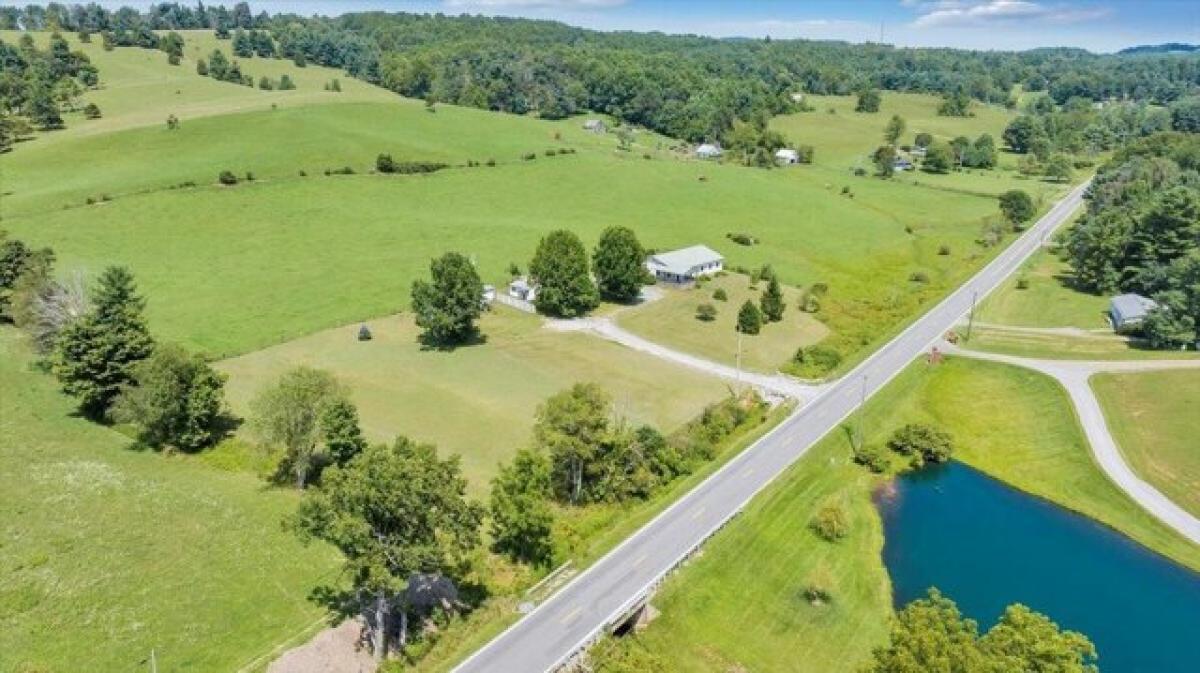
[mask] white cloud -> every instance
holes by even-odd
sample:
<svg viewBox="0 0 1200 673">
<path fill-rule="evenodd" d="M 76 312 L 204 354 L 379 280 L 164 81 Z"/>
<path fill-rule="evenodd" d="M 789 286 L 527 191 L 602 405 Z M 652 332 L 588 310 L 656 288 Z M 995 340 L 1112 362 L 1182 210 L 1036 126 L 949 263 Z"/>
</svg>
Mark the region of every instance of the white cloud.
<svg viewBox="0 0 1200 673">
<path fill-rule="evenodd" d="M 625 4 L 629 0 L 443 0 L 445 5 L 456 8 L 484 8 L 488 9 L 501 8 L 528 8 L 573 10 L 615 7 Z"/>
<path fill-rule="evenodd" d="M 902 0 L 902 4 L 913 8 L 920 14 L 912 24 L 919 27 L 987 25 L 998 22 L 1013 22 L 1034 20 L 1061 23 L 1072 23 L 1092 20 L 1108 15 L 1110 10 L 1102 7 L 1073 7 L 1061 5 L 1050 5 L 1028 0 L 941 0 L 929 2 L 918 0 Z"/>
</svg>

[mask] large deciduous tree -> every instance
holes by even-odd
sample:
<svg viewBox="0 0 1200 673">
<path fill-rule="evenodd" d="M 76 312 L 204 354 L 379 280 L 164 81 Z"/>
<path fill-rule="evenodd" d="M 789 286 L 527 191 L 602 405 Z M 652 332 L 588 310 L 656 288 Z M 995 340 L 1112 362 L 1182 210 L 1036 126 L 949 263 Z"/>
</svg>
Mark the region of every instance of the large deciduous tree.
<svg viewBox="0 0 1200 673">
<path fill-rule="evenodd" d="M 1029 194 L 1022 190 L 1014 189 L 1005 192 L 999 196 L 999 207 L 1005 218 L 1015 227 L 1019 227 L 1030 220 L 1035 212 L 1035 206 Z"/>
<path fill-rule="evenodd" d="M 492 481 L 490 504 L 492 546 L 494 550 L 516 560 L 538 565 L 549 564 L 553 553 L 552 540 L 553 513 L 550 506 L 550 499 L 553 494 L 550 462 L 541 451 L 522 448 Z"/>
<path fill-rule="evenodd" d="M 431 281 L 415 280 L 412 287 L 412 303 L 417 325 L 424 328 L 423 339 L 438 345 L 449 345 L 465 341 L 475 334 L 475 322 L 481 314 L 483 298 L 483 285 L 473 264 L 462 254 L 449 252 L 430 262 Z"/>
<path fill-rule="evenodd" d="M 399 437 L 392 445 L 371 445 L 343 467 L 330 467 L 323 476 L 321 486 L 308 492 L 289 524 L 305 539 L 325 540 L 343 553 L 344 576 L 350 581 L 368 626 L 373 651 L 377 659 L 385 658 L 391 645 L 389 634 L 396 634 L 401 648 L 407 643 L 409 609 L 406 590 L 413 579 L 429 573 L 456 581 L 467 562 L 467 555 L 478 546 L 483 507 L 465 497 L 466 486 L 457 456 L 440 460 L 434 448 Z M 401 623 L 393 624 L 397 614 Z"/>
<path fill-rule="evenodd" d="M 626 227 L 616 226 L 608 228 L 602 233 L 594 253 L 593 262 L 598 289 L 601 296 L 611 301 L 628 302 L 637 299 L 647 275 L 644 265 L 646 253 L 632 230 Z"/>
<path fill-rule="evenodd" d="M 573 503 L 578 502 L 583 492 L 585 475 L 600 453 L 602 444 L 608 439 L 611 401 L 607 393 L 595 383 L 580 383 L 547 399 L 537 410 L 534 436 L 538 446 L 546 451 L 552 464 L 555 491 L 560 497 Z"/>
<path fill-rule="evenodd" d="M 84 413 L 93 418 L 102 418 L 123 387 L 134 381 L 133 370 L 136 364 L 150 355 L 155 345 L 142 316 L 146 301 L 138 294 L 132 274 L 125 267 L 108 267 L 101 275 L 91 296 L 91 308 L 88 313 L 63 329 L 57 336 L 52 361 L 52 369 L 66 392 L 77 398 Z"/>
<path fill-rule="evenodd" d="M 274 384 L 261 391 L 251 404 L 252 414 L 251 424 L 265 442 L 282 446 L 285 452 L 282 468 L 292 473 L 297 488 L 305 488 L 317 463 L 316 452 L 321 436 L 321 419 L 328 406 L 346 395 L 334 376 L 324 371 L 301 366 L 287 372 Z"/>
<path fill-rule="evenodd" d="M 188 354 L 182 347 L 167 343 L 156 348 L 148 358 L 136 364 L 132 371 L 134 384 L 123 390 L 114 403 L 113 416 L 117 421 L 137 424 L 142 441 L 154 447 L 170 446 L 187 451 L 194 451 L 209 445 L 218 437 L 223 406 L 223 388 L 226 376 L 213 370 L 201 356 Z"/>
<path fill-rule="evenodd" d="M 582 316 L 599 305 L 599 293 L 590 275 L 587 253 L 581 241 L 574 233 L 564 230 L 557 230 L 551 232 L 541 240 L 530 266 L 530 275 L 538 287 L 535 304 L 539 312 L 558 317 L 567 318 Z"/>
<path fill-rule="evenodd" d="M 904 119 L 898 115 L 893 115 L 885 126 L 884 133 L 885 142 L 890 145 L 895 146 L 900 138 L 904 133 L 906 128 L 906 123 Z"/>
</svg>

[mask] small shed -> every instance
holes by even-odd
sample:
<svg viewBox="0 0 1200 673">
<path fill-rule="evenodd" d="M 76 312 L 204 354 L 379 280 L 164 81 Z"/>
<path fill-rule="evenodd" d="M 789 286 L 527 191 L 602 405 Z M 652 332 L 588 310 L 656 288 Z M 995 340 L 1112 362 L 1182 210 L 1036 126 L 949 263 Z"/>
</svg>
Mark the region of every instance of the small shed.
<svg viewBox="0 0 1200 673">
<path fill-rule="evenodd" d="M 508 293 L 510 296 L 523 301 L 527 301 L 531 302 L 536 300 L 538 290 L 537 285 L 531 282 L 526 277 L 521 277 L 514 280 L 509 284 Z"/>
<path fill-rule="evenodd" d="M 494 285 L 486 284 L 483 287 L 482 298 L 481 296 L 482 303 L 485 307 L 490 305 L 496 300 L 496 289 Z"/>
<path fill-rule="evenodd" d="M 1158 304 L 1153 300 L 1134 293 L 1127 293 L 1110 298 L 1109 314 L 1114 331 L 1124 332 L 1135 328 L 1140 325 L 1146 316 Z"/>
<path fill-rule="evenodd" d="M 775 152 L 775 158 L 778 163 L 782 165 L 789 165 L 799 163 L 799 154 L 797 150 L 789 148 L 781 148 Z"/>
<path fill-rule="evenodd" d="M 606 133 L 607 127 L 604 121 L 600 119 L 589 119 L 584 122 L 583 127 L 586 130 L 596 133 Z"/>
<path fill-rule="evenodd" d="M 903 158 L 897 158 L 893 164 L 893 170 L 897 172 L 907 171 L 913 169 L 913 165 L 910 160 Z"/>
<path fill-rule="evenodd" d="M 791 100 L 795 103 L 799 104 L 804 102 L 805 96 L 803 93 L 798 92 L 790 94 Z"/>
<path fill-rule="evenodd" d="M 719 158 L 722 154 L 722 150 L 718 145 L 711 143 L 703 143 L 696 148 L 695 153 L 698 158 L 705 159 L 714 159 Z"/>
</svg>

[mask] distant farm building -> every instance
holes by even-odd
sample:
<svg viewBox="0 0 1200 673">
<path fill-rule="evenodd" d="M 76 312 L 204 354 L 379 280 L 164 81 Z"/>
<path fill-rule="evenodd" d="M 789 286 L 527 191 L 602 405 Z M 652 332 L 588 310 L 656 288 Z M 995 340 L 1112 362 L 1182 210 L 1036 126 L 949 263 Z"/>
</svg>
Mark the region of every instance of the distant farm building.
<svg viewBox="0 0 1200 673">
<path fill-rule="evenodd" d="M 909 160 L 905 158 L 896 158 L 893 164 L 893 170 L 897 172 L 907 171 L 913 169 L 913 163 Z"/>
<path fill-rule="evenodd" d="M 483 287 L 482 298 L 482 303 L 485 307 L 490 305 L 496 300 L 496 289 L 494 285 L 486 284 Z"/>
<path fill-rule="evenodd" d="M 781 148 L 775 154 L 775 158 L 778 163 L 784 165 L 796 164 L 799 163 L 799 153 L 797 150 L 788 148 Z"/>
<path fill-rule="evenodd" d="M 655 254 L 649 257 L 645 265 L 657 280 L 674 283 L 691 283 L 699 277 L 715 274 L 723 269 L 723 256 L 704 245 L 697 245 L 686 248 Z"/>
<path fill-rule="evenodd" d="M 722 154 L 721 148 L 717 145 L 710 143 L 705 143 L 698 146 L 695 151 L 696 157 L 703 159 L 714 159 L 719 158 Z"/>
<path fill-rule="evenodd" d="M 1137 294 L 1129 293 L 1111 298 L 1110 303 L 1109 313 L 1113 328 L 1118 332 L 1124 332 L 1138 327 L 1142 322 L 1151 309 L 1157 307 L 1157 303 L 1151 299 Z"/>
<path fill-rule="evenodd" d="M 604 121 L 599 119 L 589 119 L 584 122 L 583 127 L 586 130 L 596 133 L 606 133 L 607 127 Z"/>
<path fill-rule="evenodd" d="M 803 103 L 805 96 L 803 93 L 793 93 L 789 96 L 793 102 L 798 104 Z"/>
<path fill-rule="evenodd" d="M 916 157 L 925 157 L 927 153 L 927 149 L 925 147 L 917 146 L 913 146 L 909 151 L 910 154 Z"/>
<path fill-rule="evenodd" d="M 530 282 L 525 277 L 514 279 L 509 285 L 508 292 L 509 296 L 523 301 L 527 301 L 531 302 L 536 300 L 538 290 L 537 285 Z"/>
</svg>

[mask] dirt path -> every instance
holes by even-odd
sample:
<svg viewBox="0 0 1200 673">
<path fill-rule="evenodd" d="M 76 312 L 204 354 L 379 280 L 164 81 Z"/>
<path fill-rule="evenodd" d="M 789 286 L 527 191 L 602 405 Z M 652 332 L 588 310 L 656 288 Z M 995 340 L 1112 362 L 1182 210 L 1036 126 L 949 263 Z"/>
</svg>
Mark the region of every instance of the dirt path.
<svg viewBox="0 0 1200 673">
<path fill-rule="evenodd" d="M 1200 358 L 1187 360 L 1089 361 L 1071 361 L 1028 358 L 970 350 L 944 343 L 939 348 L 948 353 L 978 359 L 1000 362 L 1034 370 L 1055 378 L 1066 390 L 1080 420 L 1096 461 L 1113 482 L 1145 509 L 1161 521 L 1195 543 L 1200 545 L 1200 520 L 1176 504 L 1136 474 L 1125 461 L 1104 417 L 1102 409 L 1089 381 L 1093 374 L 1104 372 L 1132 372 L 1187 368 L 1200 368 Z"/>
</svg>

